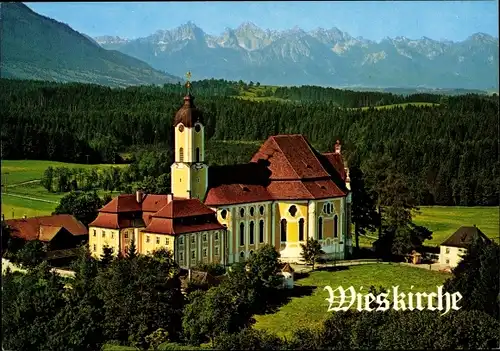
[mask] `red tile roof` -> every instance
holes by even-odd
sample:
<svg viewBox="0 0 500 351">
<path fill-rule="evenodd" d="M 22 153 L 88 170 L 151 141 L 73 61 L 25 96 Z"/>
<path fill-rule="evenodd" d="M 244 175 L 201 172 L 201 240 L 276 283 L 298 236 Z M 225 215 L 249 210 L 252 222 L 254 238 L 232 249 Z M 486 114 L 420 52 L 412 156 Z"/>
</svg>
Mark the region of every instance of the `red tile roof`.
<svg viewBox="0 0 500 351">
<path fill-rule="evenodd" d="M 157 212 L 167 204 L 168 200 L 168 195 L 144 194 L 140 203 L 137 202 L 136 195 L 132 194 L 120 194 L 99 210 L 99 212 L 111 213 L 134 212 Z"/>
<path fill-rule="evenodd" d="M 221 167 L 216 174 L 209 173 L 209 177 L 213 177 L 217 179 L 211 179 L 205 202 L 209 206 L 217 206 L 275 200 L 300 200 L 319 199 L 345 196 L 348 191 L 345 187 L 345 173 L 343 161 L 340 154 L 320 154 L 315 151 L 303 135 L 277 135 L 269 138 L 254 156 L 251 161 L 254 166 L 251 172 L 249 168 L 245 173 L 243 164 L 236 167 L 228 166 L 225 171 Z M 248 177 L 255 173 L 259 175 L 259 183 L 248 183 Z M 267 180 L 261 179 L 266 173 L 261 167 L 268 168 Z M 229 173 L 232 179 L 226 179 Z M 225 178 L 221 182 L 219 178 Z"/>
<path fill-rule="evenodd" d="M 252 159 L 251 162 L 256 162 L 260 159 L 266 160 L 270 163 L 269 168 L 271 172 L 270 180 L 287 179 L 305 179 L 329 177 L 328 173 L 323 167 L 317 157 L 315 152 L 303 135 L 280 135 L 270 137 L 262 146 Z"/>
<path fill-rule="evenodd" d="M 142 202 L 142 211 L 145 212 L 151 212 L 153 213 L 158 211 L 162 208 L 167 205 L 168 201 L 168 195 L 167 195 L 146 194 Z"/>
<path fill-rule="evenodd" d="M 58 232 L 60 228 L 64 228 L 71 234 L 75 236 L 85 235 L 89 234 L 87 228 L 73 216 L 68 214 L 60 214 L 62 215 L 57 215 L 37 217 L 32 217 L 24 219 L 13 219 L 5 221 L 8 226 L 12 228 L 12 235 L 27 240 L 50 240 Z"/>
<path fill-rule="evenodd" d="M 338 173 L 343 180 L 346 178 L 345 167 L 341 154 L 333 153 L 324 153 L 323 155 L 326 160 Z"/>
<path fill-rule="evenodd" d="M 119 223 L 118 214 L 116 213 L 112 213 L 100 212 L 95 220 L 89 224 L 89 227 L 96 227 L 112 229 L 119 229 L 120 227 Z"/>
<path fill-rule="evenodd" d="M 155 195 L 149 194 L 143 196 L 140 205 L 136 200 L 136 195 L 120 195 L 114 199 L 100 210 L 97 218 L 88 226 L 112 229 L 117 229 L 141 226 L 149 227 L 153 222 L 153 228 L 155 232 L 164 233 L 170 233 L 173 229 L 158 227 L 158 223 L 168 224 L 168 222 L 153 221 L 157 218 L 159 219 L 166 218 L 181 218 L 197 216 L 214 215 L 215 221 L 215 212 L 197 199 L 172 198 L 169 203 L 169 195 Z M 185 232 L 188 228 L 176 230 Z"/>
<path fill-rule="evenodd" d="M 245 184 L 224 184 L 211 188 L 208 192 L 205 201 L 206 206 L 214 206 L 224 204 L 247 203 L 254 202 L 269 201 L 273 199 L 273 198 L 264 185 Z"/>
<path fill-rule="evenodd" d="M 187 217 L 209 215 L 216 213 L 204 204 L 197 199 L 192 199 L 174 198 L 173 200 L 152 216 L 153 218 L 157 217 L 166 218 L 180 218 Z"/>
<path fill-rule="evenodd" d="M 221 230 L 226 229 L 222 225 L 218 223 L 214 216 L 214 220 L 212 222 L 206 223 L 187 224 L 177 223 L 172 219 L 168 218 L 154 218 L 148 226 L 143 232 L 152 233 L 163 234 L 176 235 L 195 232 L 214 230 Z"/>
<path fill-rule="evenodd" d="M 113 213 L 126 212 L 137 212 L 141 211 L 141 206 L 136 200 L 136 196 L 129 194 L 121 194 L 114 198 L 107 204 L 98 211 L 100 212 Z"/>
</svg>

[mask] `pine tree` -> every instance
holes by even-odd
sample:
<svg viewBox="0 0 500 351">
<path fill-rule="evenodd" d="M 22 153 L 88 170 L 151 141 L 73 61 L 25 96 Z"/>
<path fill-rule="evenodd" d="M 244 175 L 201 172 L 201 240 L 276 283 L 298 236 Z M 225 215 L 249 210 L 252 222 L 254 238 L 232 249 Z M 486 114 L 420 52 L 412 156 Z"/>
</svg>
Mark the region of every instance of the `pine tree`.
<svg viewBox="0 0 500 351">
<path fill-rule="evenodd" d="M 365 187 L 364 176 L 362 170 L 355 166 L 350 168 L 350 175 L 352 194 L 352 213 L 351 211 L 352 221 L 355 226 L 355 233 L 356 249 L 359 250 L 359 235 L 364 235 L 368 232 L 373 232 L 378 226 L 380 219 L 375 207 L 375 202 L 369 194 Z"/>
<path fill-rule="evenodd" d="M 130 260 L 131 260 L 137 257 L 137 254 L 135 242 L 134 238 L 132 238 L 131 241 L 130 245 L 126 253 L 125 257 Z"/>
<path fill-rule="evenodd" d="M 103 253 L 100 258 L 100 263 L 102 267 L 106 267 L 112 262 L 114 258 L 113 253 L 113 248 L 106 246 L 103 249 Z"/>
</svg>

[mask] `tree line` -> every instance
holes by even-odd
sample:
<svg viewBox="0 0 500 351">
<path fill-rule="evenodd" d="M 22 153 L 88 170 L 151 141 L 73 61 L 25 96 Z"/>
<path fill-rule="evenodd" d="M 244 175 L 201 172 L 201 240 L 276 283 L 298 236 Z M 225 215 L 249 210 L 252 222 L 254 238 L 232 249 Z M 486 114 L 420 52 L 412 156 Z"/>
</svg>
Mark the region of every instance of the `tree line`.
<svg viewBox="0 0 500 351">
<path fill-rule="evenodd" d="M 256 147 L 238 151 L 240 141 L 264 140 L 271 135 L 290 133 L 304 134 L 320 151 L 332 151 L 336 139 L 342 140 L 350 162 L 365 163 L 372 159 L 388 156 L 399 172 L 406 175 L 411 194 L 422 205 L 498 205 L 500 166 L 498 159 L 497 130 L 498 97 L 471 95 L 447 97 L 439 96 L 440 105 L 436 107 L 409 106 L 384 109 L 352 109 L 338 107 L 339 101 L 302 101 L 296 105 L 274 101 L 250 101 L 222 95 L 206 96 L 200 94 L 195 101 L 204 114 L 208 142 L 231 141 L 218 144 L 211 157 L 218 162 L 233 162 L 226 154 L 249 153 L 241 159 L 249 160 Z M 0 103 L 3 107 L 0 112 L 3 121 L 2 136 L 2 157 L 8 159 L 42 159 L 77 162 L 115 162 L 118 151 L 162 145 L 166 150 L 173 147 L 172 127 L 173 117 L 182 103 L 179 93 L 167 92 L 164 87 L 145 86 L 116 89 L 94 85 L 76 84 L 61 84 L 26 81 L 0 80 Z M 224 82 L 202 81 L 206 85 L 224 86 Z M 360 99 L 373 93 L 354 92 Z"/>
<path fill-rule="evenodd" d="M 404 96 L 385 92 L 364 92 L 326 87 L 312 86 L 301 86 L 299 87 L 279 87 L 274 91 L 273 96 L 279 98 L 290 100 L 303 101 L 330 102 L 335 102 L 339 107 L 356 108 L 374 106 L 379 106 L 406 103 L 437 103 L 441 102 L 442 96 L 436 94 L 420 93 L 416 93 Z"/>
</svg>

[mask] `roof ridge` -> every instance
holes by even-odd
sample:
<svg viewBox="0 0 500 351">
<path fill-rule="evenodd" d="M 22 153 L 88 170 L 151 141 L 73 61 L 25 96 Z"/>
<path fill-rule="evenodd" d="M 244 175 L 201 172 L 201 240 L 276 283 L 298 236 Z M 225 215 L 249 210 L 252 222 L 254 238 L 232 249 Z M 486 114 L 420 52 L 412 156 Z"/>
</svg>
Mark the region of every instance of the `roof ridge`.
<svg viewBox="0 0 500 351">
<path fill-rule="evenodd" d="M 323 172 L 329 175 L 329 177 L 327 178 L 331 179 L 332 177 L 332 176 L 325 168 L 322 162 L 320 161 L 322 161 L 318 156 L 322 155 L 321 153 L 314 149 L 310 143 L 305 136 L 302 136 L 302 137 L 306 144 L 309 149 L 316 158 Z"/>
<path fill-rule="evenodd" d="M 284 157 L 288 165 L 298 179 L 302 179 L 301 178 L 292 165 L 289 160 L 282 148 L 280 146 L 276 139 L 276 136 L 272 136 L 269 138 L 271 138 L 281 153 Z"/>
</svg>

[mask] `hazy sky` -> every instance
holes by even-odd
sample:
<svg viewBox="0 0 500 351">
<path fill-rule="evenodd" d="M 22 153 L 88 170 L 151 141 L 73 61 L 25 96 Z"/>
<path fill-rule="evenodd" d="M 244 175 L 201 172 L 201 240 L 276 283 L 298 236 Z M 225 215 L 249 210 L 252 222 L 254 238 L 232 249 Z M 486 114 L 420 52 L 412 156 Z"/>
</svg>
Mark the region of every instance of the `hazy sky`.
<svg viewBox="0 0 500 351">
<path fill-rule="evenodd" d="M 354 36 L 360 36 L 373 40 L 379 40 L 385 37 L 403 36 L 413 39 L 424 37 L 460 41 L 477 32 L 482 32 L 498 37 L 498 0 L 492 1 L 394 1 L 304 2 L 161 2 L 95 3 L 26 3 L 30 8 L 39 13 L 70 25 L 73 29 L 91 36 L 114 35 L 126 38 L 134 38 L 147 36 L 160 29 L 171 29 L 189 21 L 193 22 L 209 34 L 221 34 L 226 27 L 235 28 L 243 22 L 252 22 L 262 28 L 281 30 L 298 26 L 306 31 L 319 27 L 327 28 L 336 27 Z"/>
</svg>

